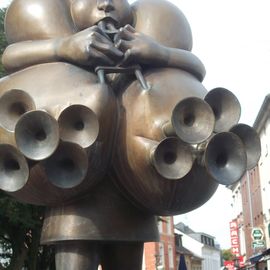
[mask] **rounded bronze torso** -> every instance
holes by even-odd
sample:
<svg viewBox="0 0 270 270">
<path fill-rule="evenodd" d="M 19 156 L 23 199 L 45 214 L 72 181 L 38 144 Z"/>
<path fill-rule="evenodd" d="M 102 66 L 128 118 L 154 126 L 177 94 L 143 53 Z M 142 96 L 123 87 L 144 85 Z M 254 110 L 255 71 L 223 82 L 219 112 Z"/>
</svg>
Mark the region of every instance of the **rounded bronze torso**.
<svg viewBox="0 0 270 270">
<path fill-rule="evenodd" d="M 113 166 L 117 176 L 114 180 L 118 186 L 122 188 L 123 192 L 127 193 L 132 201 L 138 205 L 157 215 L 173 215 L 182 214 L 195 209 L 205 203 L 214 193 L 218 187 L 218 183 L 210 176 L 202 165 L 195 161 L 192 168 L 189 173 L 180 179 L 173 180 L 167 179 L 160 175 L 151 163 L 150 157 L 151 153 L 156 145 L 166 137 L 162 129 L 163 125 L 170 119 L 173 109 L 177 103 L 187 98 L 192 97 L 204 98 L 207 91 L 204 87 L 194 76 L 187 72 L 178 69 L 168 68 L 160 68 L 158 69 L 151 69 L 144 73 L 145 78 L 149 86 L 149 90 L 143 90 L 138 81 L 134 81 L 124 89 L 123 93 L 119 93 L 119 99 L 121 103 L 121 112 L 119 132 L 117 139 L 117 144 L 116 153 L 113 159 Z"/>
</svg>

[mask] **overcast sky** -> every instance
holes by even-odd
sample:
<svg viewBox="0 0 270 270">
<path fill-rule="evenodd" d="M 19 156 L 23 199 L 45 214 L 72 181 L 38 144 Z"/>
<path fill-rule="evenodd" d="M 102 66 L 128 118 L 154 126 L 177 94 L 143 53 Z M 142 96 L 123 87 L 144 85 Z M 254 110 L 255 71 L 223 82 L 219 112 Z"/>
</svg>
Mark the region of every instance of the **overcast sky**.
<svg viewBox="0 0 270 270">
<path fill-rule="evenodd" d="M 270 89 L 270 15 L 269 17 L 270 4 L 270 0 L 170 0 L 184 12 L 191 26 L 193 34 L 193 53 L 197 55 L 203 62 L 207 70 L 207 74 L 203 83 L 208 90 L 220 86 L 228 89 L 235 93 L 239 100 L 242 106 L 242 114 L 240 122 L 246 123 L 252 125 L 263 101 Z M 175 217 L 176 221 L 184 221 L 192 228 L 197 231 L 203 231 L 212 235 L 218 240 L 223 248 L 230 248 L 229 232 L 230 210 L 230 192 L 221 186 L 210 201 L 200 208 L 186 215 Z M 0 6 L 11 1 L 6 0 L 0 0 Z"/>
</svg>

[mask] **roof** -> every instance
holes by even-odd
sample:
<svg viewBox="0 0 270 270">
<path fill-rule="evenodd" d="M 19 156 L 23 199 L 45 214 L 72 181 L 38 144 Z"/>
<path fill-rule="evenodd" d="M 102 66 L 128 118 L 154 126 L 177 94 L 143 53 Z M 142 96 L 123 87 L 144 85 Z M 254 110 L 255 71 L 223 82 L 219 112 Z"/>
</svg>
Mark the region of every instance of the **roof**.
<svg viewBox="0 0 270 270">
<path fill-rule="evenodd" d="M 186 248 L 182 246 L 181 247 L 177 246 L 176 247 L 176 253 L 180 254 L 189 255 L 193 255 L 193 253 L 189 250 Z"/>
<path fill-rule="evenodd" d="M 186 225 L 182 222 L 180 222 L 175 225 L 175 228 L 181 232 L 182 232 L 188 235 L 193 238 L 194 235 L 203 235 L 213 239 L 215 239 L 215 237 L 206 233 L 202 232 L 197 232 L 193 231 L 190 227 Z"/>
<path fill-rule="evenodd" d="M 268 94 L 265 98 L 263 103 L 259 111 L 255 121 L 253 125 L 254 129 L 256 129 L 257 132 L 260 133 L 270 115 L 270 94 Z"/>
<path fill-rule="evenodd" d="M 182 222 L 180 222 L 176 224 L 175 227 L 175 228 L 184 233 L 187 234 L 195 233 L 192 229 L 188 228 L 190 227 L 186 225 Z"/>
<path fill-rule="evenodd" d="M 215 239 L 215 237 L 206 233 L 202 232 L 195 232 L 191 234 L 189 234 L 192 238 L 192 235 L 200 235 L 198 236 L 202 235 L 212 239 Z"/>
</svg>

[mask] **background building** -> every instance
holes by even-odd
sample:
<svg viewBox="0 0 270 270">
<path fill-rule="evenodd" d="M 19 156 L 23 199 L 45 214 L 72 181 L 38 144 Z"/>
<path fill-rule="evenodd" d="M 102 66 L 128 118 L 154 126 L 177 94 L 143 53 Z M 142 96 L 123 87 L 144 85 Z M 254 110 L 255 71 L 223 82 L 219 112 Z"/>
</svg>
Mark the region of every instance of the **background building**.
<svg viewBox="0 0 270 270">
<path fill-rule="evenodd" d="M 155 269 L 164 270 L 176 270 L 178 265 L 176 265 L 176 256 L 175 243 L 174 228 L 173 217 L 160 217 L 158 221 L 158 225 L 160 236 L 160 243 L 145 243 L 144 255 L 143 270 L 157 270 Z"/>
<path fill-rule="evenodd" d="M 261 140 L 262 152 L 261 157 L 258 164 L 258 168 L 260 184 L 260 187 L 262 206 L 261 212 L 262 216 L 262 226 L 264 233 L 264 238 L 266 249 L 270 249 L 270 239 L 269 241 L 270 235 L 270 157 L 269 153 L 270 139 L 270 95 L 267 95 L 261 107 L 257 117 L 254 123 L 254 127 L 259 135 Z M 270 260 L 267 260 L 268 269 L 270 269 Z"/>
<path fill-rule="evenodd" d="M 203 258 L 199 255 L 197 254 L 201 253 L 201 252 L 203 245 L 199 242 L 180 231 L 176 229 L 175 230 L 176 251 L 176 262 L 178 266 L 180 262 L 180 260 L 185 260 L 185 263 L 187 267 L 187 270 L 202 270 L 202 264 Z M 190 247 L 193 251 L 190 250 L 185 247 L 184 247 L 182 238 L 184 238 L 184 241 L 185 245 Z M 197 252 L 196 254 L 194 250 L 198 251 Z"/>
<path fill-rule="evenodd" d="M 240 183 L 234 185 L 229 187 L 232 191 L 232 221 L 237 223 L 238 236 L 239 236 L 240 255 L 243 255 L 245 260 L 247 269 L 256 267 L 260 270 L 270 269 L 270 258 L 268 254 L 270 253 L 270 201 L 270 158 L 269 154 L 270 136 L 270 95 L 267 95 L 262 105 L 254 124 L 255 129 L 259 135 L 261 140 L 262 154 L 257 166 L 250 171 L 246 172 Z M 232 242 L 232 251 L 234 247 Z M 266 264 L 268 264 L 268 268 L 266 268 Z"/>
<path fill-rule="evenodd" d="M 219 247 L 215 243 L 215 239 L 213 236 L 200 232 L 195 232 L 187 226 L 181 222 L 174 226 L 176 228 L 175 232 L 183 235 L 182 238 L 182 245 L 196 256 L 198 262 L 198 258 L 201 258 L 202 262 L 201 263 L 201 270 L 215 270 L 220 269 L 221 263 L 221 252 Z M 195 270 L 197 266 L 194 261 L 190 269 Z"/>
</svg>

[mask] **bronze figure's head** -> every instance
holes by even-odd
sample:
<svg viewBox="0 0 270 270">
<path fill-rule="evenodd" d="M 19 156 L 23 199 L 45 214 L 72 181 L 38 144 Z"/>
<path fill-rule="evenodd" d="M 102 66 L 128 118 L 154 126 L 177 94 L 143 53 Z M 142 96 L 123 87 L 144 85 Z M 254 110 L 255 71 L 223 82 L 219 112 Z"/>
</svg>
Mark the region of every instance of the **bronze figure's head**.
<svg viewBox="0 0 270 270">
<path fill-rule="evenodd" d="M 131 7 L 127 0 L 74 0 L 71 4 L 71 12 L 73 20 L 78 29 L 81 30 L 86 28 L 97 24 L 101 21 L 105 21 L 111 23 L 116 27 L 120 27 L 132 22 L 132 14 Z"/>
</svg>

